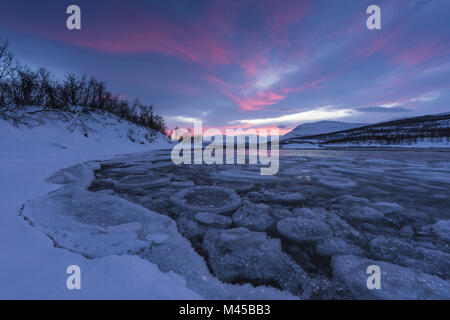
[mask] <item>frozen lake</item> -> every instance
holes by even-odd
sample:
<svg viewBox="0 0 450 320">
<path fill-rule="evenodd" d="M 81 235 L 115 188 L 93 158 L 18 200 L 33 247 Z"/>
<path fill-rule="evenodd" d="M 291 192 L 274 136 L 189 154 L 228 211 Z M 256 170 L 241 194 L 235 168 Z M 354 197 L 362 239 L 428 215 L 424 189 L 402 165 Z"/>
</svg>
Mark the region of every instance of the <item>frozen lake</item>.
<svg viewBox="0 0 450 320">
<path fill-rule="evenodd" d="M 327 198 L 337 192 L 341 194 L 347 193 L 372 200 L 399 203 L 411 210 L 420 210 L 432 216 L 450 219 L 450 150 L 446 149 L 433 150 L 429 149 L 411 149 L 399 148 L 395 149 L 359 148 L 347 148 L 349 149 L 323 150 L 280 150 L 281 159 L 292 165 L 289 172 L 289 164 L 280 166 L 281 175 L 292 172 L 299 168 L 302 173 L 293 178 L 303 181 L 306 190 L 310 190 L 318 196 L 323 193 Z"/>
<path fill-rule="evenodd" d="M 108 161 L 102 161 L 95 171 L 95 178 L 87 190 L 74 189 L 73 181 L 35 205 L 40 211 L 25 208 L 23 214 L 43 229 L 58 245 L 94 258 L 110 254 L 137 254 L 157 264 L 161 270 L 175 272 L 185 278 L 189 287 L 207 298 L 283 298 L 265 287 L 304 298 L 322 299 L 383 298 L 450 298 L 450 224 L 450 152 L 443 150 L 427 150 L 340 149 L 336 150 L 280 150 L 280 170 L 276 176 L 262 176 L 257 165 L 173 165 L 169 151 L 163 150 L 146 154 L 131 154 Z M 366 291 L 366 265 L 377 263 L 388 275 L 383 291 Z M 83 166 L 69 168 L 56 175 L 55 181 L 79 175 Z M 55 205 L 62 209 L 57 212 L 58 222 L 53 221 L 51 210 Z M 151 218 L 139 208 L 145 208 L 156 214 Z M 242 288 L 239 284 L 253 285 L 260 289 Z M 40 212 L 47 209 L 45 219 Z M 176 229 L 167 227 L 173 222 Z M 130 202 L 138 206 L 128 208 Z M 415 278 L 410 284 L 406 278 Z"/>
</svg>

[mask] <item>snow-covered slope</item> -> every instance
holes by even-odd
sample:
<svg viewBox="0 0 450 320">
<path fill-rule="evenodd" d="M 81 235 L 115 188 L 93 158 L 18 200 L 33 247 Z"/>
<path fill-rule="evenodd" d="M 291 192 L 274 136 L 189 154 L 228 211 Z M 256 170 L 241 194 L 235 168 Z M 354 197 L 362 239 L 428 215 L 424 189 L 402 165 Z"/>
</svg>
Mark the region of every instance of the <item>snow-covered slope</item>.
<svg viewBox="0 0 450 320">
<path fill-rule="evenodd" d="M 442 114 L 428 115 L 402 119 L 362 126 L 354 128 L 324 133 L 314 133 L 310 132 L 306 133 L 301 136 L 294 136 L 286 138 L 281 141 L 283 148 L 296 148 L 304 145 L 327 146 L 337 147 L 342 146 L 371 146 L 400 147 L 420 147 L 418 148 L 439 147 L 448 148 L 450 145 L 450 113 L 440 113 Z"/>
<path fill-rule="evenodd" d="M 60 187 L 44 181 L 58 169 L 89 160 L 110 158 L 117 154 L 151 151 L 152 149 L 168 147 L 167 139 L 158 134 L 154 143 L 146 142 L 145 137 L 147 130 L 107 114 L 91 114 L 82 124 L 79 120 L 88 116 L 80 114 L 78 120 L 69 114 L 52 114 L 39 112 L 28 116 L 27 121 L 34 124 L 32 128 L 24 126 L 16 127 L 4 120 L 0 120 L 0 270 L 0 299 L 45 299 L 49 298 L 64 299 L 196 299 L 201 297 L 187 288 L 184 279 L 172 273 L 162 273 L 155 264 L 135 256 L 110 256 L 99 259 L 91 260 L 63 249 L 55 248 L 49 238 L 18 216 L 18 212 L 26 201 L 46 194 Z M 82 272 L 82 290 L 67 290 L 66 285 L 66 270 L 69 265 L 78 265 Z M 129 134 L 133 136 L 136 142 L 130 141 Z M 62 122 L 61 118 L 68 118 Z"/>
<path fill-rule="evenodd" d="M 320 121 L 318 122 L 308 123 L 302 124 L 298 126 L 288 133 L 280 138 L 280 141 L 284 141 L 292 138 L 308 136 L 327 133 L 334 132 L 356 128 L 361 127 L 368 124 L 356 123 L 350 123 L 335 121 Z"/>
<path fill-rule="evenodd" d="M 160 133 L 142 126 L 132 123 L 108 112 L 101 112 L 97 111 L 89 112 L 83 112 L 83 108 L 79 107 L 71 107 L 69 111 L 45 110 L 40 107 L 28 107 L 13 113 L 6 113 L 14 119 L 19 119 L 21 122 L 4 121 L 1 129 L 3 134 L 12 134 L 18 138 L 22 135 L 24 139 L 31 138 L 26 134 L 33 132 L 32 137 L 38 141 L 46 141 L 50 144 L 54 138 L 67 141 L 70 146 L 71 141 L 75 146 L 78 143 L 87 145 L 101 143 L 108 147 L 108 140 L 115 141 L 127 146 L 137 144 L 147 145 L 154 142 L 158 142 L 169 141 L 167 137 Z M 33 131 L 23 130 L 9 130 L 16 127 L 11 124 L 14 123 L 22 129 L 33 129 Z M 0 120 L 4 120 L 0 115 Z"/>
</svg>

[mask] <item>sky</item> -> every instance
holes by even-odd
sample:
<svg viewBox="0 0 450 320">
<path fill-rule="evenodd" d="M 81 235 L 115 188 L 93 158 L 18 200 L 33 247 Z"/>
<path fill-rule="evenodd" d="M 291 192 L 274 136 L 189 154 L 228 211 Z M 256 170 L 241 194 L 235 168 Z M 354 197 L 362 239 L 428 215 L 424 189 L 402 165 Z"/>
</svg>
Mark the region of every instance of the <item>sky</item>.
<svg viewBox="0 0 450 320">
<path fill-rule="evenodd" d="M 279 128 L 281 135 L 301 123 L 325 120 L 368 123 L 450 111 L 450 0 L 391 0 L 387 1 L 327 0 L 163 0 L 154 1 L 134 0 L 9 1 L 0 0 L 0 39 L 8 39 L 17 59 L 33 68 L 46 67 L 59 78 L 70 72 L 92 75 L 106 82 L 110 91 L 130 100 L 138 96 L 143 103 L 154 105 L 156 112 L 164 117 L 168 127 L 192 127 L 192 120 L 202 120 L 204 128 Z M 81 7 L 81 30 L 68 30 L 66 26 L 66 8 L 73 3 Z M 381 30 L 368 30 L 366 8 L 373 3 L 381 7 Z"/>
</svg>

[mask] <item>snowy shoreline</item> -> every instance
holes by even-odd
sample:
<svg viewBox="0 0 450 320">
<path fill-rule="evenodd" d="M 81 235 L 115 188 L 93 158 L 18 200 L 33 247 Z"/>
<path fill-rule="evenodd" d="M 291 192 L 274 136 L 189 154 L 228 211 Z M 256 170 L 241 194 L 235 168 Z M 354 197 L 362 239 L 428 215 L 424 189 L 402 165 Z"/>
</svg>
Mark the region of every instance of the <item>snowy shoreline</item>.
<svg viewBox="0 0 450 320">
<path fill-rule="evenodd" d="M 49 121 L 46 125 L 29 128 L 17 128 L 6 121 L 0 119 L 0 152 L 2 161 L 0 163 L 0 185 L 2 209 L 0 215 L 1 230 L 0 235 L 0 269 L 0 299 L 200 299 L 199 295 L 186 288 L 184 280 L 174 274 L 163 273 L 155 265 L 136 256 L 111 256 L 94 260 L 89 260 L 80 255 L 55 247 L 50 239 L 17 215 L 25 202 L 57 190 L 60 186 L 45 181 L 59 169 L 92 160 L 113 158 L 117 154 L 125 154 L 148 151 L 169 147 L 167 140 L 160 139 L 152 144 L 133 143 L 125 136 L 120 136 L 121 132 L 127 132 L 129 126 L 126 122 L 108 119 L 108 126 L 101 120 L 90 123 L 92 131 L 88 139 L 79 131 L 70 132 L 63 123 Z M 78 290 L 67 290 L 66 285 L 66 268 L 71 264 L 79 265 L 82 271 L 82 276 L 90 285 Z"/>
<path fill-rule="evenodd" d="M 431 149 L 436 151 L 440 150 L 445 151 L 450 151 L 450 143 L 427 143 L 422 143 L 410 144 L 387 145 L 383 145 L 369 144 L 365 145 L 345 144 L 338 144 L 324 145 L 309 143 L 295 143 L 285 144 L 279 145 L 281 149 L 310 149 L 333 150 L 394 150 L 407 150 L 409 149 L 418 151 L 423 150 L 427 150 Z"/>
</svg>

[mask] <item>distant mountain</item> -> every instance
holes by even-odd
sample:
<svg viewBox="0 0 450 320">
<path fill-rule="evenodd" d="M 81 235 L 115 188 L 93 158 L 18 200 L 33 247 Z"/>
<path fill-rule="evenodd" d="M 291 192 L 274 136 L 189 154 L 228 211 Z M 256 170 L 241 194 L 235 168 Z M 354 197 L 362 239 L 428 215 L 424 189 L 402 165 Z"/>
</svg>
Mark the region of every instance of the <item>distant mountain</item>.
<svg viewBox="0 0 450 320">
<path fill-rule="evenodd" d="M 313 135 L 322 134 L 340 131 L 366 126 L 368 124 L 358 123 L 350 123 L 335 121 L 320 121 L 318 122 L 301 124 L 285 135 L 280 137 L 280 141 L 286 141 L 293 138 L 304 137 Z"/>
<path fill-rule="evenodd" d="M 348 145 L 365 146 L 402 146 L 400 145 L 446 146 L 450 146 L 450 113 L 439 114 L 408 118 L 385 122 L 333 132 L 323 133 L 302 133 L 285 138 L 280 143 L 286 145 L 293 144 L 304 144 L 306 143 L 324 146 L 344 146 Z"/>
</svg>

